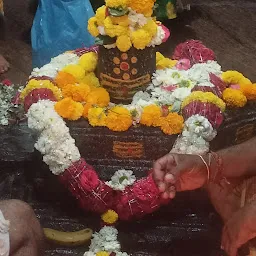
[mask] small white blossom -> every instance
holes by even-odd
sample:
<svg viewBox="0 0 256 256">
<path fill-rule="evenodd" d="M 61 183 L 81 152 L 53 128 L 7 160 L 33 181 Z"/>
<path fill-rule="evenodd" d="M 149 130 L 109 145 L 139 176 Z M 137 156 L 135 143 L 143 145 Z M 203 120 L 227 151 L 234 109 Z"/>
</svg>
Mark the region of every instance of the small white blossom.
<svg viewBox="0 0 256 256">
<path fill-rule="evenodd" d="M 131 170 L 119 170 L 112 176 L 110 181 L 106 182 L 106 184 L 115 190 L 119 190 L 123 191 L 126 187 L 131 185 L 136 181 L 136 177 L 135 176 Z"/>
</svg>

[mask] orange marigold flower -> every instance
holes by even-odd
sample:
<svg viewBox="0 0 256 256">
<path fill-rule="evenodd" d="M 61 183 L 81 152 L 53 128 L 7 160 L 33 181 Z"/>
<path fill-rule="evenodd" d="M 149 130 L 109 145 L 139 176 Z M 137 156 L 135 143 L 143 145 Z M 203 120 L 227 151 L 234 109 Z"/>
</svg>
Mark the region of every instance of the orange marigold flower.
<svg viewBox="0 0 256 256">
<path fill-rule="evenodd" d="M 60 70 L 55 78 L 55 81 L 56 85 L 60 88 L 62 88 L 67 85 L 70 84 L 75 84 L 77 81 L 74 76 L 66 72 L 61 71 Z"/>
<path fill-rule="evenodd" d="M 240 85 L 240 89 L 244 95 L 245 95 L 248 100 L 256 100 L 256 83 L 252 84 L 244 84 Z"/>
<path fill-rule="evenodd" d="M 247 101 L 247 99 L 245 95 L 240 91 L 235 89 L 229 88 L 228 88 L 223 91 L 223 96 L 222 94 L 223 99 L 226 103 L 228 106 L 233 107 L 242 107 L 246 105 Z"/>
<path fill-rule="evenodd" d="M 166 117 L 162 117 L 160 122 L 161 128 L 162 131 L 166 134 L 170 135 L 174 134 L 178 134 L 181 133 L 184 125 L 184 120 L 182 116 L 176 113 L 169 113 Z"/>
<path fill-rule="evenodd" d="M 58 114 L 64 118 L 71 120 L 77 120 L 82 116 L 84 108 L 82 104 L 78 102 L 73 101 L 71 98 L 66 98 L 60 101 L 55 104 L 55 110 Z"/>
<path fill-rule="evenodd" d="M 80 102 L 85 102 L 87 99 L 87 97 L 90 92 L 91 91 L 89 86 L 85 84 L 72 84 L 65 86 L 62 90 L 62 94 L 64 98 L 68 98 L 67 97 L 71 98 L 75 101 Z"/>
<path fill-rule="evenodd" d="M 91 109 L 93 105 L 91 103 L 87 103 L 84 105 L 83 116 L 84 118 L 88 118 L 88 113 L 90 109 L 90 107 Z"/>
<path fill-rule="evenodd" d="M 95 88 L 95 89 L 91 91 L 88 95 L 87 99 L 87 103 L 90 103 L 92 105 L 96 105 L 100 107 L 105 107 L 109 104 L 110 100 L 110 97 L 108 92 L 103 88 Z"/>
<path fill-rule="evenodd" d="M 106 125 L 110 130 L 117 131 L 125 131 L 129 129 L 129 128 L 132 124 L 132 117 L 130 113 L 126 108 L 120 106 L 116 106 L 114 107 L 108 111 L 108 114 L 106 118 Z"/>
<path fill-rule="evenodd" d="M 161 116 L 162 116 L 162 112 L 160 107 L 156 105 L 151 105 L 144 107 L 141 117 L 140 123 L 147 126 L 158 126 L 158 122 Z"/>
</svg>

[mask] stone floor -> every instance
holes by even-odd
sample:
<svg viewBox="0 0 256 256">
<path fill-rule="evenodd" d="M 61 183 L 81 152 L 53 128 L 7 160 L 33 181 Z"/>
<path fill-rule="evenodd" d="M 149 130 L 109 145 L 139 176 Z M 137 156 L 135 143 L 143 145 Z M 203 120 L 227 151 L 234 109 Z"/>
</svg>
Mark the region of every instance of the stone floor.
<svg viewBox="0 0 256 256">
<path fill-rule="evenodd" d="M 205 255 L 212 256 L 220 255 L 219 244 L 221 226 L 217 216 L 211 207 L 205 194 L 200 191 L 181 195 L 170 206 L 141 221 L 120 225 L 120 238 L 124 249 L 138 256 L 168 256 L 201 256 Z M 256 57 L 255 53 L 256 47 L 256 4 L 254 0 L 228 0 L 224 1 L 218 0 L 191 0 L 191 11 L 183 13 L 175 20 L 166 23 L 172 32 L 171 39 L 160 49 L 169 57 L 175 45 L 188 39 L 199 39 L 215 51 L 219 62 L 225 69 L 235 69 L 241 71 L 252 80 L 256 82 Z M 73 202 L 60 187 L 57 194 L 55 190 L 46 192 L 42 189 L 47 186 L 42 177 L 44 173 L 38 165 L 38 161 L 9 162 L 0 162 L 0 191 L 1 199 L 18 198 L 28 202 L 32 205 L 43 226 L 59 228 L 65 230 L 76 230 L 90 225 L 96 228 L 99 220 L 94 216 L 81 214 Z M 7 77 L 16 83 L 25 83 L 31 69 L 31 48 L 28 42 L 28 32 L 31 26 L 33 17 L 27 13 L 27 0 L 20 1 L 12 0 L 7 0 L 5 8 L 7 32 L 5 41 L 0 41 L 0 53 L 4 55 L 12 65 L 10 71 L 4 75 L 0 76 L 0 80 Z M 84 248 L 71 249 L 48 247 L 45 255 L 83 255 Z M 41 170 L 39 175 L 37 169 Z"/>
</svg>

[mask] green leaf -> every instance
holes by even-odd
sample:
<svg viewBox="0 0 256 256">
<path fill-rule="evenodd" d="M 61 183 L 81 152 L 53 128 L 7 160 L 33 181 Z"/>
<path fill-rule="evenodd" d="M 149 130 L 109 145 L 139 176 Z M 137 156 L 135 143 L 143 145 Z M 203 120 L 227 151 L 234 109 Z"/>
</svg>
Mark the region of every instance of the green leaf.
<svg viewBox="0 0 256 256">
<path fill-rule="evenodd" d="M 110 8 L 109 6 L 108 10 L 110 15 L 116 17 L 118 17 L 126 15 L 128 13 L 128 9 L 126 8 L 119 7 L 115 8 Z"/>
<path fill-rule="evenodd" d="M 99 36 L 95 38 L 95 44 L 98 45 L 106 45 L 115 43 L 116 39 L 114 38 L 112 38 L 106 35 L 99 35 Z"/>
</svg>

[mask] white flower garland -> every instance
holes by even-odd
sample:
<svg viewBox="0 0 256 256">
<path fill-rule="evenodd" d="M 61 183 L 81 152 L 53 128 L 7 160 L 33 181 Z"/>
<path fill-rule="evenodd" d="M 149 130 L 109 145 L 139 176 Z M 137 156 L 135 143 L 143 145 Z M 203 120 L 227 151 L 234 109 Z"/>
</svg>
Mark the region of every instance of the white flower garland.
<svg viewBox="0 0 256 256">
<path fill-rule="evenodd" d="M 39 133 L 39 137 L 35 145 L 36 149 L 43 154 L 43 160 L 49 167 L 53 174 L 58 175 L 62 173 L 74 162 L 78 161 L 81 157 L 78 149 L 75 145 L 75 140 L 70 136 L 69 129 L 66 125 L 64 121 L 57 113 L 54 109 L 54 105 L 55 103 L 48 100 L 41 100 L 31 106 L 27 114 L 28 118 L 28 127 L 33 130 Z"/>
<path fill-rule="evenodd" d="M 106 182 L 107 185 L 115 190 L 118 190 L 123 191 L 127 186 L 131 186 L 136 180 L 136 178 L 132 171 L 130 170 L 125 170 L 124 169 L 116 171 L 114 175 L 112 176 L 110 181 Z"/>
<path fill-rule="evenodd" d="M 117 239 L 118 231 L 116 228 L 108 226 L 104 226 L 99 232 L 95 232 L 92 236 L 91 245 L 90 243 L 89 251 L 84 253 L 84 256 L 96 256 L 97 253 L 102 251 L 110 253 L 114 252 L 116 255 L 121 256 L 128 256 L 128 254 L 123 252 L 120 252 L 121 246 Z"/>
</svg>

